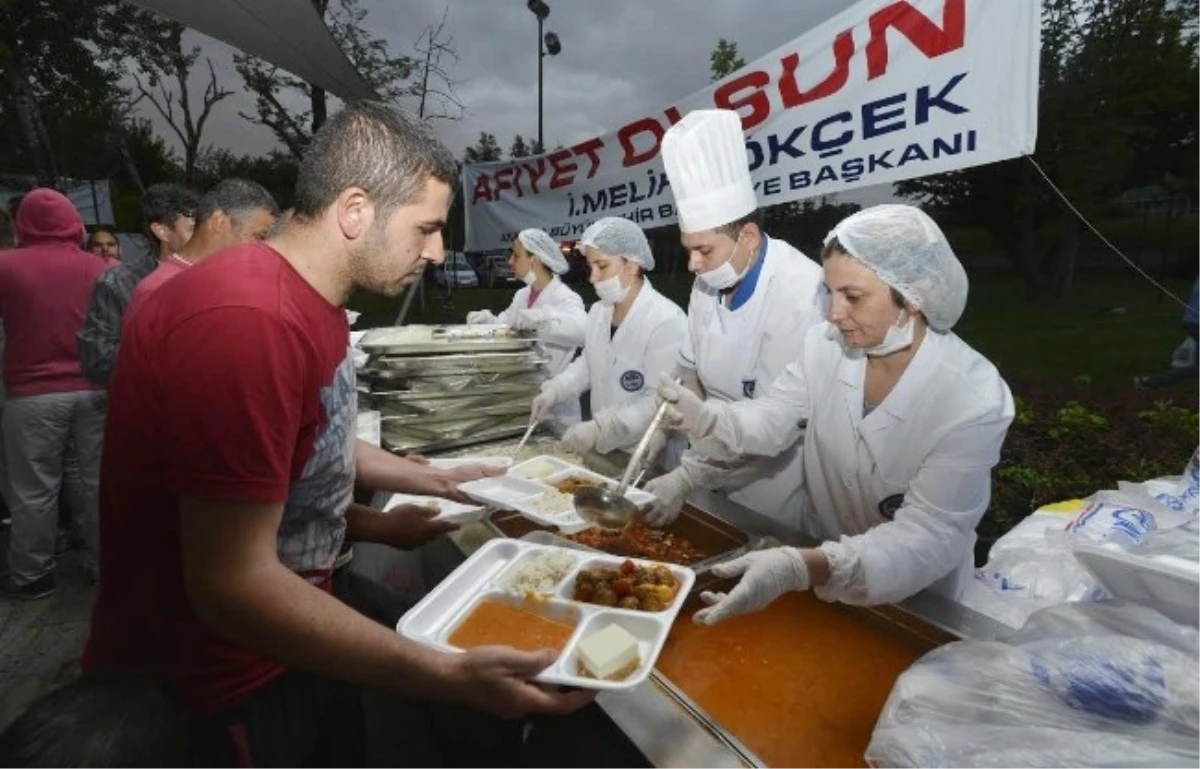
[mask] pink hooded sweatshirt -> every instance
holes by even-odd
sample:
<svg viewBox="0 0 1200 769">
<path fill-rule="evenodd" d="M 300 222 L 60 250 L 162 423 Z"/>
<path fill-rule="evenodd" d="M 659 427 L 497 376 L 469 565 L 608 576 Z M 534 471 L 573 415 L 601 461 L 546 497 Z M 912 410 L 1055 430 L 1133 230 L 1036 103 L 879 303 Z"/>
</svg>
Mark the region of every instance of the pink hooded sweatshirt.
<svg viewBox="0 0 1200 769">
<path fill-rule="evenodd" d="M 97 389 L 81 375 L 76 334 L 83 325 L 96 278 L 108 267 L 102 258 L 82 249 L 84 222 L 70 201 L 57 191 L 42 188 L 25 195 L 15 217 L 19 248 L 0 252 L 0 318 L 5 330 L 4 379 L 9 399 L 63 392 Z"/>
</svg>

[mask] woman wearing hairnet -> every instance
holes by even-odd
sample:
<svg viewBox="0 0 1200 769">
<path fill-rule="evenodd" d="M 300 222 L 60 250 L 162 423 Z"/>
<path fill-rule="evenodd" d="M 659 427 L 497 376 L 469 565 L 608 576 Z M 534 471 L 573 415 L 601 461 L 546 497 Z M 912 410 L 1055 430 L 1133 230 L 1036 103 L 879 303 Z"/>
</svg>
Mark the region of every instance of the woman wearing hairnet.
<svg viewBox="0 0 1200 769">
<path fill-rule="evenodd" d="M 592 420 L 575 425 L 561 439 L 566 448 L 582 453 L 592 451 L 603 453 L 634 446 L 648 426 L 656 407 L 654 383 L 673 370 L 686 329 L 686 317 L 679 307 L 656 291 L 643 273 L 654 268 L 654 259 L 643 231 L 635 224 L 623 218 L 609 217 L 598 220 L 584 232 L 578 244 L 590 267 L 590 279 L 599 299 L 588 312 L 583 352 L 563 373 L 545 383 L 533 403 L 533 419 L 541 421 L 555 405 L 567 400 L 576 400 L 586 389 L 591 391 Z"/>
<path fill-rule="evenodd" d="M 503 323 L 522 330 L 532 330 L 536 332 L 541 354 L 547 359 L 546 370 L 551 377 L 564 371 L 583 342 L 587 315 L 581 297 L 558 277 L 568 272 L 568 264 L 559 246 L 550 235 L 539 229 L 525 229 L 518 234 L 508 258 L 513 274 L 526 285 L 517 291 L 510 306 L 498 316 L 487 310 L 469 312 L 465 321 L 469 324 Z M 581 418 L 578 398 L 563 401 L 554 409 L 553 418 L 566 425 L 577 424 Z"/>
<path fill-rule="evenodd" d="M 815 548 L 782 547 L 753 553 L 713 570 L 722 576 L 743 575 L 731 592 L 701 595 L 709 605 L 695 619 L 706 624 L 762 608 L 788 590 L 812 590 L 823 599 L 858 604 L 894 603 L 927 588 L 956 599 L 972 576 L 974 531 L 990 499 L 990 477 L 1015 410 L 1009 389 L 994 366 L 950 331 L 965 307 L 969 281 L 938 226 L 916 207 L 888 204 L 861 211 L 842 221 L 827 237 L 823 256 L 825 284 L 829 294 L 828 322 L 809 329 L 800 358 L 771 384 L 764 398 L 726 404 L 703 402 L 688 390 L 664 381 L 659 394 L 673 404 L 667 420 L 691 436 L 711 439 L 731 454 L 773 455 L 789 446 L 807 422 L 803 452 L 807 498 L 803 531 L 823 544 Z"/>
</svg>

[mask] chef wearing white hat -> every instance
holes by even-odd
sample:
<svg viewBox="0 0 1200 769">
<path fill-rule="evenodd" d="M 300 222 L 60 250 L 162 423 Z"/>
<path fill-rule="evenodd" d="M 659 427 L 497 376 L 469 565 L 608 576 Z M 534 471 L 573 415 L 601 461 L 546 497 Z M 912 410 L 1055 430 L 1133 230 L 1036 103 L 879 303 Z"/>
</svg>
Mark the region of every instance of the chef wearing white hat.
<svg viewBox="0 0 1200 769">
<path fill-rule="evenodd" d="M 689 333 L 679 354 L 684 383 L 701 396 L 725 402 L 752 399 L 799 356 L 806 329 L 821 321 L 822 267 L 788 244 L 762 232 L 758 203 L 749 169 L 741 121 L 736 112 L 725 110 L 693 110 L 668 130 L 662 143 L 662 158 L 675 198 L 682 244 L 688 253 L 688 269 L 697 275 L 688 306 Z M 646 485 L 659 501 L 647 517 L 649 524 L 665 525 L 676 517 L 686 495 L 698 487 L 720 488 L 733 499 L 798 531 L 803 502 L 802 439 L 778 457 L 749 459 L 734 467 L 707 462 L 704 441 L 694 442 L 678 468 Z"/>
<path fill-rule="evenodd" d="M 514 242 L 508 260 L 515 276 L 525 284 L 517 291 L 509 307 L 497 316 L 487 309 L 468 312 L 466 319 L 468 324 L 498 323 L 536 332 L 539 349 L 546 361 L 545 367 L 549 378 L 562 373 L 572 361 L 585 339 L 587 314 L 582 298 L 559 278 L 568 272 L 569 266 L 558 243 L 544 230 L 530 228 L 521 231 Z M 566 399 L 557 405 L 550 416 L 563 425 L 570 426 L 580 422 L 580 400 Z"/>
</svg>

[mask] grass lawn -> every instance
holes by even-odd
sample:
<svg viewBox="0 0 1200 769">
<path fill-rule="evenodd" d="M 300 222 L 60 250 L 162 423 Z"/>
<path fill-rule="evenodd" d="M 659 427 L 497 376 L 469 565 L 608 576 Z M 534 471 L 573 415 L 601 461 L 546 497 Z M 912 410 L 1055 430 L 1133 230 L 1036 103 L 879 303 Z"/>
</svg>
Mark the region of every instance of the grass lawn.
<svg viewBox="0 0 1200 769">
<path fill-rule="evenodd" d="M 1171 351 L 1184 337 L 1180 325 L 1181 307 L 1166 298 L 1157 299 L 1155 289 L 1130 272 L 1079 276 L 1073 293 L 1068 299 L 1033 303 L 1023 300 L 1019 278 L 1006 274 L 972 275 L 971 298 L 957 332 L 1008 374 L 1032 375 L 1069 380 L 1084 377 L 1093 381 L 1129 381 L 1133 376 L 1157 371 L 1167 365 Z M 427 286 L 423 306 L 415 300 L 409 323 L 462 323 L 470 310 L 487 308 L 497 312 L 507 307 L 517 287 L 510 288 L 445 290 Z M 361 329 L 394 323 L 400 301 L 359 293 L 349 305 L 364 314 L 357 327 Z M 685 307 L 691 284 L 691 275 L 652 278 L 659 290 Z M 1174 280 L 1167 287 L 1185 299 L 1190 285 Z M 588 304 L 595 300 L 589 285 L 576 285 Z"/>
</svg>

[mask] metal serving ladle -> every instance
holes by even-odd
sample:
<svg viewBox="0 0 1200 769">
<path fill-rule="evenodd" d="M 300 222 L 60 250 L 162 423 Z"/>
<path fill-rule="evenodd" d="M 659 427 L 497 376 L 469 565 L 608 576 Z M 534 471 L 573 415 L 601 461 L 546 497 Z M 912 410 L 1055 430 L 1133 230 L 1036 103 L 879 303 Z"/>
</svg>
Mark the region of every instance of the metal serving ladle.
<svg viewBox="0 0 1200 769">
<path fill-rule="evenodd" d="M 635 518 L 638 511 L 637 506 L 625 496 L 631 484 L 631 479 L 644 462 L 654 434 L 661 424 L 669 402 L 665 401 L 659 405 L 648 428 L 638 443 L 616 489 L 589 487 L 576 492 L 574 498 L 575 512 L 584 520 L 601 528 L 615 530 L 623 528 Z M 639 482 L 645 470 L 637 476 Z"/>
</svg>

